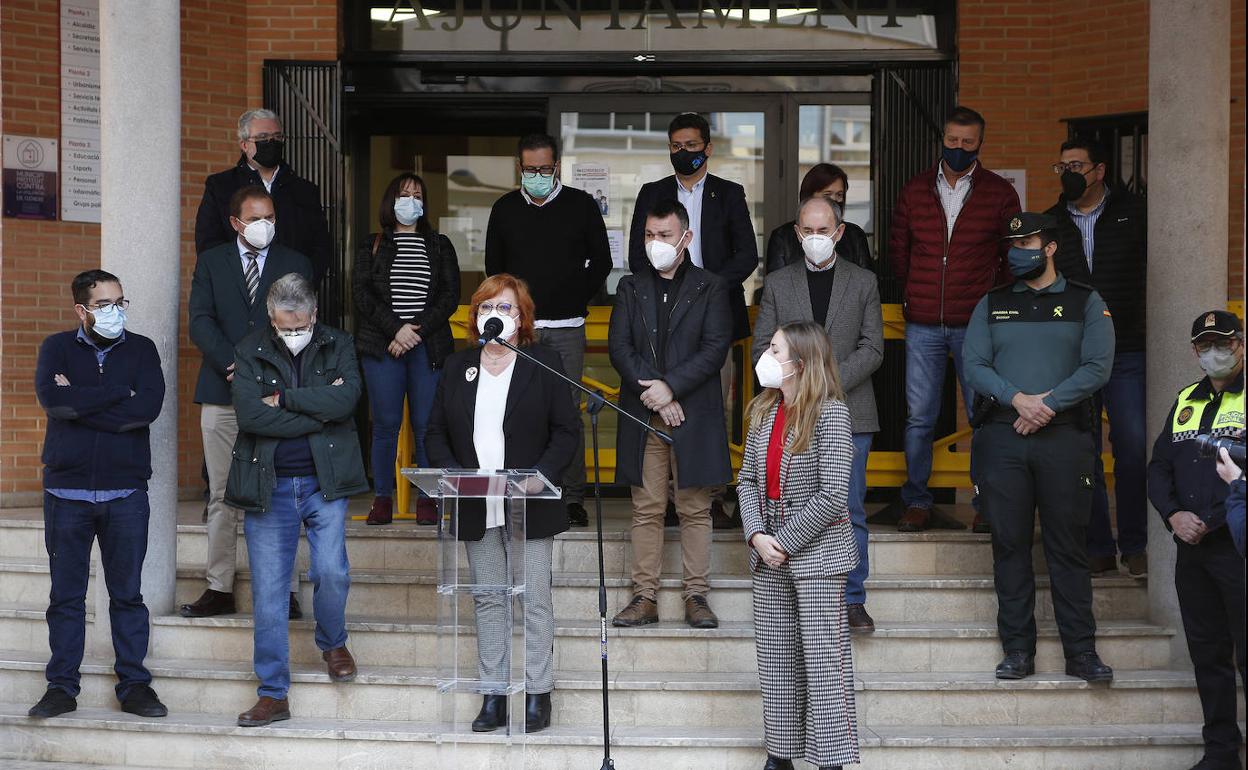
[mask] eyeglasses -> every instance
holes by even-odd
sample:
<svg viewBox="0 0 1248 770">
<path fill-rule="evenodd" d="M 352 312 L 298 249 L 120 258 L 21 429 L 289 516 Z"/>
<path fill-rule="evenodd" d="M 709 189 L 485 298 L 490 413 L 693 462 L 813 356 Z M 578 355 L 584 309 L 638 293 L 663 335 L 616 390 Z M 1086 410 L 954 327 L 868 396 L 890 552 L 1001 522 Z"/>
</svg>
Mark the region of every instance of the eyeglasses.
<svg viewBox="0 0 1248 770">
<path fill-rule="evenodd" d="M 511 303 L 503 302 L 495 304 L 488 302 L 482 302 L 477 307 L 478 313 L 484 315 L 488 315 L 496 310 L 500 313 L 507 316 L 512 316 L 516 308 Z"/>
<path fill-rule="evenodd" d="M 1229 339 L 1198 341 L 1194 343 L 1195 349 L 1200 353 L 1204 353 L 1208 352 L 1212 349 L 1216 349 L 1221 352 L 1229 352 L 1233 351 L 1238 340 L 1234 338 Z"/>
<path fill-rule="evenodd" d="M 552 165 L 538 167 L 526 166 L 521 168 L 521 172 L 523 177 L 531 179 L 539 175 L 543 177 L 552 177 L 555 173 L 556 167 Z"/>
<path fill-rule="evenodd" d="M 286 138 L 283 132 L 278 132 L 274 133 L 263 133 L 257 134 L 248 138 L 248 141 L 254 142 L 275 141 L 284 141 Z"/>
<path fill-rule="evenodd" d="M 1067 163 L 1058 162 L 1052 165 L 1052 171 L 1056 174 L 1061 174 L 1068 170 L 1078 173 L 1086 173 L 1085 170 L 1090 171 L 1094 169 L 1100 163 L 1086 163 L 1079 161 L 1072 161 Z"/>
<path fill-rule="evenodd" d="M 839 193 L 824 193 L 822 197 L 840 204 L 844 204 L 846 195 L 843 191 Z"/>
<path fill-rule="evenodd" d="M 84 304 L 83 307 L 92 311 L 106 311 L 113 307 L 117 307 L 122 310 L 128 309 L 130 305 L 130 301 L 124 298 L 115 302 L 100 302 L 92 304 Z"/>
<path fill-rule="evenodd" d="M 705 142 L 693 140 L 685 142 L 669 142 L 670 151 L 674 153 L 683 149 L 692 152 L 698 152 L 704 149 L 706 145 Z"/>
<path fill-rule="evenodd" d="M 296 337 L 305 334 L 311 333 L 313 329 L 312 325 L 292 330 L 278 329 L 275 330 L 279 337 Z"/>
</svg>

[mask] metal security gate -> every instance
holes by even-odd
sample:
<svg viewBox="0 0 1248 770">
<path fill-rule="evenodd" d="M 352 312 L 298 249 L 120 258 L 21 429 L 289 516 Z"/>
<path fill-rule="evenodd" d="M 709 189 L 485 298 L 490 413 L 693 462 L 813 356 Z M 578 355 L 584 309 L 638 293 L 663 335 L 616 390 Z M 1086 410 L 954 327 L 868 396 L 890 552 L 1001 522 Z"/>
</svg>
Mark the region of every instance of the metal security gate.
<svg viewBox="0 0 1248 770">
<path fill-rule="evenodd" d="M 296 173 L 318 186 L 333 246 L 328 272 L 320 290 L 319 319 L 342 329 L 349 311 L 347 299 L 346 204 L 346 170 L 341 127 L 341 69 L 338 62 L 281 61 L 270 60 L 263 64 L 263 104 L 280 116 L 287 139 L 286 159 Z"/>
</svg>

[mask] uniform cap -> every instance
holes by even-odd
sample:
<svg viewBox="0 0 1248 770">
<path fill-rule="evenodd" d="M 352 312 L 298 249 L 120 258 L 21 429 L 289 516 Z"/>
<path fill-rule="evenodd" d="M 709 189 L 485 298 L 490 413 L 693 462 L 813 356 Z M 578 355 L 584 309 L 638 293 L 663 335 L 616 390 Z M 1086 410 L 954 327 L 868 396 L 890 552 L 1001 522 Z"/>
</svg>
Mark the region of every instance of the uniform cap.
<svg viewBox="0 0 1248 770">
<path fill-rule="evenodd" d="M 1021 212 L 1006 220 L 1005 225 L 1005 234 L 1002 239 L 1013 239 L 1027 237 L 1045 230 L 1055 230 L 1058 226 L 1057 219 L 1048 214 L 1033 212 Z"/>
<path fill-rule="evenodd" d="M 1193 322 L 1191 332 L 1191 342 L 1203 337 L 1229 337 L 1243 332 L 1243 328 L 1238 316 L 1226 310 L 1213 310 L 1202 314 Z"/>
</svg>

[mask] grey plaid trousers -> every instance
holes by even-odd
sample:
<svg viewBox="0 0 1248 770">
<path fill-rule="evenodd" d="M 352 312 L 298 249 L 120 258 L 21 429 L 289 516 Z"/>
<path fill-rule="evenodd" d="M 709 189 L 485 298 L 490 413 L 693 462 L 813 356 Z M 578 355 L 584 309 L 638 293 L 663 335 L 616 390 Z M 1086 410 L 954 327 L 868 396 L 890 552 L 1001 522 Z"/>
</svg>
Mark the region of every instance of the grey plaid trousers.
<svg viewBox="0 0 1248 770">
<path fill-rule="evenodd" d="M 844 604 L 846 577 L 794 579 L 787 565 L 777 570 L 762 564 L 753 575 L 753 610 L 757 658 L 764 709 L 765 746 L 768 754 L 780 758 L 803 759 L 818 766 L 860 763 L 859 742 L 854 691 L 852 652 Z"/>
<path fill-rule="evenodd" d="M 555 620 L 553 608 L 552 579 L 553 537 L 525 540 L 525 592 L 523 597 L 525 633 L 525 663 L 526 693 L 531 694 L 550 693 L 554 688 L 554 652 Z M 502 681 L 507 679 L 511 633 L 508 620 L 507 598 L 492 594 L 478 594 L 474 596 L 480 674 L 482 681 Z M 465 541 L 473 582 L 480 584 L 501 584 L 508 580 L 503 527 L 488 528 L 480 541 Z"/>
</svg>

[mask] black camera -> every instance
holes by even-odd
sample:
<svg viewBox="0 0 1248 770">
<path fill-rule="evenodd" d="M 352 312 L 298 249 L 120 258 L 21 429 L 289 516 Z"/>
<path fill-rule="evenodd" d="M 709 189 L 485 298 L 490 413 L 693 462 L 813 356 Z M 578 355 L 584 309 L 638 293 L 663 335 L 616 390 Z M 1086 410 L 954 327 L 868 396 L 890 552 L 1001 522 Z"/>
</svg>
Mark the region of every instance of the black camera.
<svg viewBox="0 0 1248 770">
<path fill-rule="evenodd" d="M 1245 445 L 1244 440 L 1228 436 L 1217 436 L 1209 434 L 1203 434 L 1196 437 L 1198 457 L 1202 459 L 1216 458 L 1220 449 L 1225 448 L 1233 461 L 1241 466 L 1245 466 Z"/>
</svg>

